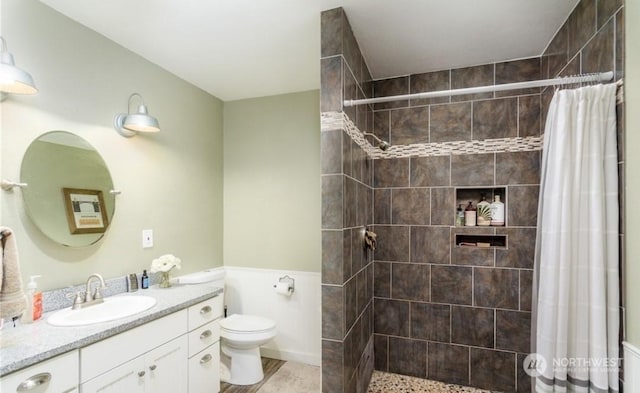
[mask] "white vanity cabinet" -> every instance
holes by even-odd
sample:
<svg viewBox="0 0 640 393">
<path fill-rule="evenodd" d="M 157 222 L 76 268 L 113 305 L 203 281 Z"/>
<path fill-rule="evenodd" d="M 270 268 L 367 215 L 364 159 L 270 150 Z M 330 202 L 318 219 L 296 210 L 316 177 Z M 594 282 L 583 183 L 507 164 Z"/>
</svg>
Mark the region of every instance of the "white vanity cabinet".
<svg viewBox="0 0 640 393">
<path fill-rule="evenodd" d="M 184 392 L 187 379 L 185 359 L 187 352 L 187 341 L 185 336 L 183 335 L 143 355 L 129 361 L 87 382 L 82 384 L 82 393 L 119 393 L 123 392 L 142 393 L 169 393 Z"/>
<path fill-rule="evenodd" d="M 222 316 L 222 296 L 218 296 L 192 306 L 188 310 L 188 339 L 189 345 L 188 376 L 188 393 L 217 393 L 220 389 L 220 348 L 219 344 L 220 336 L 219 320 Z"/>
<path fill-rule="evenodd" d="M 37 364 L 27 368 L 2 377 L 0 380 L 0 392 L 5 393 L 77 393 L 79 377 L 78 370 L 79 370 L 78 351 L 75 350 Z"/>
<path fill-rule="evenodd" d="M 182 310 L 86 347 L 80 350 L 80 376 L 82 393 L 118 393 L 122 392 L 157 393 L 186 393 L 188 344 L 187 329 L 187 310 Z"/>
<path fill-rule="evenodd" d="M 121 325 L 122 332 L 106 338 L 109 333 L 104 330 L 105 338 L 95 343 L 95 337 L 89 338 L 93 343 L 7 375 L 0 378 L 0 393 L 195 393 L 217 393 L 220 389 L 219 373 L 220 363 L 220 335 L 219 320 L 222 316 L 222 295 L 217 296 L 135 327 L 140 321 L 131 322 L 131 326 Z M 49 325 L 40 325 L 48 333 Z"/>
</svg>

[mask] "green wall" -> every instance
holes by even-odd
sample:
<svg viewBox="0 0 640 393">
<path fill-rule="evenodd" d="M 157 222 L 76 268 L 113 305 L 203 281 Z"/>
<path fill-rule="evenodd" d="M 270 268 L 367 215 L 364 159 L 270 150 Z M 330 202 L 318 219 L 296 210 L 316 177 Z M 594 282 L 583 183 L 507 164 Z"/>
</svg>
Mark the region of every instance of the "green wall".
<svg viewBox="0 0 640 393">
<path fill-rule="evenodd" d="M 626 39 L 625 48 L 625 98 L 626 112 L 625 157 L 626 175 L 625 179 L 626 189 L 626 215 L 625 220 L 626 230 L 625 234 L 626 252 L 626 324 L 627 341 L 640 348 L 640 285 L 635 281 L 640 279 L 640 241 L 640 210 L 635 207 L 635 199 L 640 193 L 640 179 L 637 175 L 640 171 L 640 156 L 636 150 L 640 147 L 640 23 L 640 1 L 634 0 L 625 2 L 625 35 Z"/>
<path fill-rule="evenodd" d="M 84 282 L 89 274 L 98 272 L 107 277 L 116 277 L 148 268 L 153 259 L 165 253 L 172 253 L 182 258 L 182 274 L 222 265 L 222 120 L 223 102 L 218 99 L 35 0 L 1 0 L 1 32 L 18 65 L 31 73 L 40 91 L 36 96 L 11 96 L 1 103 L 0 138 L 1 177 L 19 181 L 22 156 L 30 143 L 42 133 L 53 130 L 66 130 L 81 136 L 97 149 L 109 167 L 115 188 L 123 192 L 117 198 L 114 218 L 104 239 L 94 246 L 82 248 L 67 248 L 53 242 L 44 236 L 25 215 L 20 190 L 9 192 L 0 191 L 0 224 L 14 228 L 20 252 L 23 281 L 30 275 L 42 274 L 41 288 L 46 290 Z M 132 92 L 142 93 L 151 115 L 159 119 L 162 131 L 157 134 L 123 138 L 112 128 L 115 114 L 127 111 L 127 99 Z M 155 246 L 149 249 L 141 249 L 142 229 L 153 229 Z"/>
<path fill-rule="evenodd" d="M 224 103 L 224 265 L 261 268 L 319 272 L 321 267 L 320 198 L 320 138 L 319 91 L 306 92 L 228 102 Z"/>
</svg>

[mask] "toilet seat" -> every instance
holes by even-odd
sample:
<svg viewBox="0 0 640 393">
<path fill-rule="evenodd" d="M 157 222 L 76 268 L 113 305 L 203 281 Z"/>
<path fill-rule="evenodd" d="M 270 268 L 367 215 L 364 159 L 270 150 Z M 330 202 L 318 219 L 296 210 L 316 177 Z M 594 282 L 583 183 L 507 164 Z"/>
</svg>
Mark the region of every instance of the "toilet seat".
<svg viewBox="0 0 640 393">
<path fill-rule="evenodd" d="M 274 329 L 276 325 L 275 321 L 265 318 L 257 316 L 249 315 L 234 314 L 221 320 L 219 324 L 221 329 L 230 333 L 239 334 L 255 334 L 267 332 Z"/>
<path fill-rule="evenodd" d="M 221 342 L 222 361 L 229 371 L 229 377 L 223 377 L 223 381 L 236 385 L 250 385 L 260 382 L 264 377 L 260 354 L 260 346 L 265 344 L 276 336 L 277 330 L 275 321 L 258 316 L 235 314 L 219 321 Z"/>
</svg>

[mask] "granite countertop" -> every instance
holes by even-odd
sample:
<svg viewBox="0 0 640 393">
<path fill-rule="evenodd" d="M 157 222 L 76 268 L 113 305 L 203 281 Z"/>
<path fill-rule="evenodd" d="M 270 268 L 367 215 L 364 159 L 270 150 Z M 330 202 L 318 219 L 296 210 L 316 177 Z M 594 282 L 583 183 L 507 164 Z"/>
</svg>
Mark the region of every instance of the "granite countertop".
<svg viewBox="0 0 640 393">
<path fill-rule="evenodd" d="M 114 321 L 76 327 L 58 327 L 50 325 L 46 320 L 53 312 L 44 313 L 42 318 L 31 324 L 18 325 L 14 328 L 11 322 L 5 322 L 5 326 L 0 332 L 0 377 L 72 350 L 83 347 L 178 311 L 222 293 L 222 289 L 210 283 L 194 285 L 174 285 L 169 288 L 163 289 L 153 286 L 147 289 L 131 293 L 124 293 L 116 296 L 144 295 L 154 297 L 157 302 L 155 306 L 139 314 Z"/>
</svg>

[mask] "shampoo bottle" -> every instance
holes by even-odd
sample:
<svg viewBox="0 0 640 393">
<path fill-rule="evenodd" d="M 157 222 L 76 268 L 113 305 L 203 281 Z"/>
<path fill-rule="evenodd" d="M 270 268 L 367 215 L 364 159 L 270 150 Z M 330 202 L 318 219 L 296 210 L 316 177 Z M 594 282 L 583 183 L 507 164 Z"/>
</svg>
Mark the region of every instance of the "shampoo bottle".
<svg viewBox="0 0 640 393">
<path fill-rule="evenodd" d="M 27 290 L 26 294 L 27 300 L 27 308 L 23 314 L 21 321 L 23 323 L 31 323 L 41 318 L 42 314 L 42 292 L 37 290 L 37 284 L 35 279 L 42 277 L 39 275 L 35 275 L 30 277 L 30 281 L 27 285 Z"/>
<path fill-rule="evenodd" d="M 495 195 L 494 202 L 490 204 L 491 212 L 491 226 L 505 226 L 505 217 L 504 204 L 501 200 L 500 195 Z"/>
</svg>

